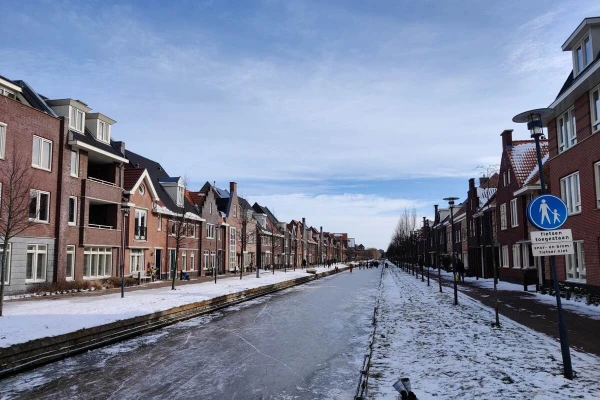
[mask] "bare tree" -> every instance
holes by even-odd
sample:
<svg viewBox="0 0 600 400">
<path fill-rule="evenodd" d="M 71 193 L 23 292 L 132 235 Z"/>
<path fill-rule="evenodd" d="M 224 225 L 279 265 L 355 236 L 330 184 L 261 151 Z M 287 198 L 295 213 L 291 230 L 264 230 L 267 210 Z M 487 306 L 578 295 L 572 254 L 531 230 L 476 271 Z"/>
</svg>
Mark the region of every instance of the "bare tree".
<svg viewBox="0 0 600 400">
<path fill-rule="evenodd" d="M 34 177 L 29 162 L 17 149 L 15 143 L 10 154 L 14 159 L 7 159 L 0 171 L 0 180 L 2 184 L 2 196 L 0 208 L 1 215 L 0 222 L 0 239 L 3 245 L 0 272 L 0 316 L 2 316 L 3 308 L 3 302 L 8 260 L 6 256 L 8 247 L 10 240 L 23 232 L 33 224 L 38 215 L 39 211 L 31 208 L 31 190 L 34 186 Z"/>
<path fill-rule="evenodd" d="M 183 188 L 182 198 L 180 204 L 182 205 L 178 205 L 176 200 L 177 207 L 177 211 L 171 221 L 171 231 L 175 237 L 175 261 L 172 272 L 172 290 L 175 290 L 175 282 L 177 273 L 179 269 L 179 254 L 183 241 L 187 235 L 187 223 L 185 207 L 185 189 L 187 186 L 189 180 L 187 176 L 181 177 Z"/>
<path fill-rule="evenodd" d="M 271 249 L 272 265 L 273 273 L 274 275 L 275 267 L 275 256 L 276 248 L 279 246 L 277 245 L 278 239 L 277 241 L 278 233 L 277 235 L 278 228 L 274 226 L 272 226 L 270 238 L 271 245 Z"/>
<path fill-rule="evenodd" d="M 247 244 L 252 240 L 254 240 L 255 233 L 253 229 L 249 229 L 249 225 L 251 224 L 253 217 L 253 209 L 248 207 L 246 202 L 239 202 L 239 208 L 241 224 L 241 229 L 239 230 L 238 237 L 241 241 L 241 251 L 239 263 L 240 271 L 240 279 L 242 279 L 243 274 L 243 270 L 245 266 L 245 253 L 247 250 Z"/>
</svg>

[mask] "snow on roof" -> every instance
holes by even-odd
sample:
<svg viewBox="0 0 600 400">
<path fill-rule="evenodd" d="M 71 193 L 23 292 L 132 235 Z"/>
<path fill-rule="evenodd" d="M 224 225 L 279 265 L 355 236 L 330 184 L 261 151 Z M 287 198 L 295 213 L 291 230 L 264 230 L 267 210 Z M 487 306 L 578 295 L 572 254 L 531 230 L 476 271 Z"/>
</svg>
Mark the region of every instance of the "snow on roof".
<svg viewBox="0 0 600 400">
<path fill-rule="evenodd" d="M 525 140 L 523 141 L 513 141 L 513 146 L 507 151 L 512 168 L 518 181 L 519 187 L 522 187 L 528 176 L 530 176 L 531 172 L 537 165 L 537 158 L 535 142 L 532 140 Z M 541 140 L 540 143 L 542 157 L 545 157 L 548 153 L 548 140 Z"/>
<path fill-rule="evenodd" d="M 523 185 L 525 186 L 526 185 L 536 183 L 539 179 L 539 167 L 537 162 L 535 166 L 530 173 L 524 181 Z M 547 160 L 548 162 L 549 157 L 549 153 L 546 153 L 542 158 L 542 163 L 543 169 L 547 169 L 545 168 L 544 167 Z"/>
</svg>

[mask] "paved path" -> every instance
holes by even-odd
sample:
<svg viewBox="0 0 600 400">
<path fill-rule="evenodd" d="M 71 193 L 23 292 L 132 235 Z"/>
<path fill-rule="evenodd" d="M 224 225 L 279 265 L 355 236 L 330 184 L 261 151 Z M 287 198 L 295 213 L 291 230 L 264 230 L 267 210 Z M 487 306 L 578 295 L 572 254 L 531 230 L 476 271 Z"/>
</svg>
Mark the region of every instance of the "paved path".
<svg viewBox="0 0 600 400">
<path fill-rule="evenodd" d="M 500 314 L 505 316 L 536 331 L 558 339 L 558 315 L 555 306 L 536 301 L 537 295 L 533 293 L 521 291 L 498 290 L 499 310 Z M 584 352 L 590 353 L 600 356 L 600 340 L 597 335 L 600 330 L 600 319 L 595 319 L 580 315 L 569 310 L 563 309 L 565 321 L 568 331 L 568 337 L 570 346 Z M 472 282 L 467 281 L 458 284 L 458 290 L 488 306 L 494 308 L 494 289 L 484 288 Z M 442 276 L 444 291 L 451 290 L 453 286 L 451 277 Z M 437 286 L 437 270 L 431 269 L 430 274 L 431 284 Z"/>
<path fill-rule="evenodd" d="M 369 269 L 339 274 L 231 307 L 221 311 L 180 323 L 156 332 L 112 346 L 100 349 L 3 380 L 0 398 L 37 399 L 259 399 L 349 399 L 353 397 L 372 326 L 371 321 L 381 270 Z"/>
</svg>

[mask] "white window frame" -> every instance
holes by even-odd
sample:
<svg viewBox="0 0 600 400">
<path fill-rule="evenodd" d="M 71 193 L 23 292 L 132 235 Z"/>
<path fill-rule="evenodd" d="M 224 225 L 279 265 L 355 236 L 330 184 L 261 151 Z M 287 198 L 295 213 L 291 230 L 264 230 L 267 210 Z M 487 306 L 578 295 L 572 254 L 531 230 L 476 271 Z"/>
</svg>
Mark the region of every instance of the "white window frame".
<svg viewBox="0 0 600 400">
<path fill-rule="evenodd" d="M 505 245 L 501 247 L 502 258 L 501 256 L 502 267 L 507 268 L 511 267 L 510 266 L 509 256 L 508 245 Z"/>
<path fill-rule="evenodd" d="M 47 245 L 43 244 L 27 244 L 26 271 L 26 276 L 25 283 L 31 283 L 44 282 L 46 281 L 48 260 Z M 28 279 L 28 272 L 29 267 L 28 263 L 30 253 L 32 256 L 31 275 Z M 39 256 L 43 256 L 43 260 L 44 265 L 40 268 L 38 264 L 40 260 Z M 41 273 L 41 276 L 38 276 L 38 273 Z M 41 271 L 37 272 L 39 268 Z"/>
<path fill-rule="evenodd" d="M 586 283 L 586 268 L 585 264 L 584 241 L 573 241 L 574 247 L 574 254 L 565 255 L 565 269 L 567 281 L 575 282 Z"/>
<path fill-rule="evenodd" d="M 507 228 L 506 202 L 500 205 L 500 214 L 501 230 L 506 230 Z"/>
<path fill-rule="evenodd" d="M 195 238 L 196 229 L 195 226 L 196 226 L 195 223 L 189 223 L 188 226 L 188 233 L 189 237 L 194 238 Z"/>
<path fill-rule="evenodd" d="M 90 247 L 84 247 L 83 280 L 92 280 L 110 277 L 112 273 L 112 247 Z M 95 274 L 92 274 L 93 270 L 92 269 L 94 260 L 94 256 L 96 256 Z M 103 265 L 100 265 L 100 256 L 103 256 Z M 101 267 L 102 271 L 99 271 Z M 102 274 L 98 273 L 102 272 Z"/>
<path fill-rule="evenodd" d="M 2 122 L 0 122 L 0 159 L 5 159 L 6 139 L 7 124 Z"/>
<path fill-rule="evenodd" d="M 571 215 L 581 213 L 581 200 L 580 183 L 579 170 L 560 179 L 561 198 L 567 206 L 568 211 L 568 215 Z"/>
<path fill-rule="evenodd" d="M 97 134 L 96 136 L 97 140 L 98 140 L 105 143 L 110 143 L 110 124 L 104 121 L 100 120 L 98 120 L 97 130 Z"/>
<path fill-rule="evenodd" d="M 234 205 L 233 208 L 233 216 L 236 217 L 237 217 L 237 205 Z"/>
<path fill-rule="evenodd" d="M 33 198 L 35 192 L 36 202 L 36 212 L 34 218 L 29 217 L 29 220 L 40 223 L 49 223 L 50 217 L 50 194 L 51 193 L 35 189 L 30 189 L 30 209 L 31 207 L 31 201 Z M 43 220 L 39 218 L 40 216 L 40 212 L 41 198 L 43 194 L 47 195 L 47 219 Z"/>
<path fill-rule="evenodd" d="M 194 251 L 190 251 L 190 260 L 189 271 L 195 271 L 195 253 Z"/>
<path fill-rule="evenodd" d="M 517 198 L 513 198 L 515 199 L 511 199 L 510 203 L 511 223 L 511 227 L 518 227 L 519 225 L 518 219 L 518 215 Z"/>
<path fill-rule="evenodd" d="M 130 252 L 130 274 L 139 273 L 143 273 L 145 276 L 144 253 L 144 249 L 131 249 Z"/>
<path fill-rule="evenodd" d="M 203 268 L 207 269 L 210 268 L 209 259 L 210 261 L 210 254 L 208 250 L 204 250 L 203 255 Z"/>
<path fill-rule="evenodd" d="M 182 259 L 181 266 L 181 271 L 187 271 L 187 254 L 185 250 L 182 250 L 181 253 L 181 261 Z"/>
<path fill-rule="evenodd" d="M 513 264 L 513 268 L 521 268 L 521 257 L 520 259 L 521 253 L 521 248 L 520 244 L 514 244 L 512 247 Z"/>
<path fill-rule="evenodd" d="M 184 187 L 180 185 L 177 188 L 177 206 L 179 207 L 183 207 L 184 203 Z"/>
<path fill-rule="evenodd" d="M 598 132 L 600 129 L 600 84 L 590 91 L 590 114 L 592 129 L 592 133 Z M 598 98 L 598 107 L 597 109 L 594 103 L 594 94 L 596 94 Z"/>
<path fill-rule="evenodd" d="M 522 267 L 525 269 L 530 268 L 529 259 L 529 253 L 530 255 L 529 247 L 530 245 L 526 243 L 522 245 L 522 261 L 523 259 L 522 265 L 523 263 Z"/>
<path fill-rule="evenodd" d="M 599 161 L 594 164 L 595 183 L 596 195 L 596 209 L 600 209 L 600 161 Z"/>
<path fill-rule="evenodd" d="M 84 132 L 85 120 L 85 112 L 73 106 L 70 106 L 69 123 L 69 128 L 70 128 L 82 133 Z"/>
<path fill-rule="evenodd" d="M 70 176 L 75 177 L 79 177 L 79 159 L 80 161 L 79 155 L 79 151 L 77 150 L 71 150 L 71 155 Z"/>
<path fill-rule="evenodd" d="M 73 245 L 67 245 L 66 248 L 66 252 L 67 256 L 66 261 L 66 267 L 65 272 L 67 281 L 71 281 L 74 280 L 74 273 L 76 258 L 76 253 L 75 246 Z M 71 255 L 71 261 L 69 264 L 69 255 Z M 69 275 L 69 271 L 70 269 L 70 273 Z"/>
<path fill-rule="evenodd" d="M 77 197 L 75 196 L 70 196 L 69 199 L 68 224 L 70 226 L 76 226 L 77 222 L 77 205 L 78 207 L 77 201 Z M 70 215 L 71 199 L 72 200 L 74 200 L 74 216 L 73 214 L 74 220 L 72 221 L 71 222 Z"/>
<path fill-rule="evenodd" d="M 209 214 L 211 214 L 212 216 L 213 210 L 213 204 L 211 203 L 209 203 Z"/>
<path fill-rule="evenodd" d="M 162 217 L 159 213 L 157 221 L 157 231 L 162 231 Z"/>
<path fill-rule="evenodd" d="M 574 111 L 574 107 L 572 107 L 561 115 L 557 120 L 558 151 L 560 153 L 564 152 L 577 143 L 576 123 Z"/>
<path fill-rule="evenodd" d="M 147 230 L 148 222 L 148 214 L 147 210 L 143 209 L 135 209 L 134 216 L 134 240 L 147 240 L 148 236 L 148 228 Z M 144 235 L 140 235 L 136 234 L 135 229 L 136 223 L 141 229 L 142 225 L 145 229 Z M 143 219 L 144 224 L 141 223 Z"/>
<path fill-rule="evenodd" d="M 5 278 L 5 285 L 9 285 L 10 283 L 11 267 L 11 243 L 8 243 L 7 249 L 6 253 L 8 258 L 6 264 L 6 270 L 4 274 Z M 3 244 L 0 244 L 0 252 L 3 257 L 5 253 L 4 251 Z M 0 268 L 2 260 L 0 257 Z"/>
<path fill-rule="evenodd" d="M 43 138 L 39 136 L 33 135 L 33 144 L 37 141 L 39 142 L 39 153 L 36 161 L 34 158 L 35 156 L 32 146 L 32 167 L 43 170 L 48 171 L 52 171 L 52 161 L 53 143 L 51 140 Z M 48 167 L 44 166 L 45 165 L 44 160 L 44 143 L 50 143 L 50 149 L 47 162 Z"/>
<path fill-rule="evenodd" d="M 236 228 L 234 227 L 230 227 L 229 248 L 229 269 L 236 269 Z"/>
<path fill-rule="evenodd" d="M 578 76 L 588 65 L 592 63 L 594 59 L 593 50 L 593 46 L 591 34 L 591 31 L 588 31 L 586 35 L 574 46 L 572 52 L 573 56 L 574 70 L 574 76 Z M 586 51 L 585 42 L 589 41 L 591 51 L 592 51 L 591 57 L 589 57 Z M 579 66 L 578 59 L 578 50 L 581 49 L 582 57 L 582 64 L 583 65 Z"/>
<path fill-rule="evenodd" d="M 215 225 L 213 224 L 206 224 L 206 238 L 209 239 L 214 239 L 215 237 Z"/>
</svg>

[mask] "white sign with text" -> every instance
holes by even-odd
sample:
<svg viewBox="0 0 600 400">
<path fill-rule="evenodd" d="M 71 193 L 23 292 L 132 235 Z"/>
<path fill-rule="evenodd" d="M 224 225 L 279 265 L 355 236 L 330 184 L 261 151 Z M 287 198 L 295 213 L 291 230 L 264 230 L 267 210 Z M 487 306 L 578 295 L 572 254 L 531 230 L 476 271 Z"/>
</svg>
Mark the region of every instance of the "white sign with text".
<svg viewBox="0 0 600 400">
<path fill-rule="evenodd" d="M 574 254 L 574 250 L 572 232 L 570 229 L 556 229 L 558 230 L 538 231 L 530 232 L 532 251 L 533 256 L 540 256 L 563 255 Z"/>
</svg>

